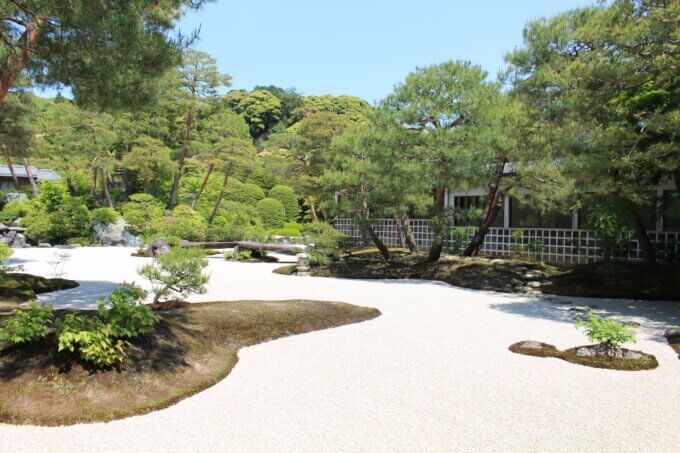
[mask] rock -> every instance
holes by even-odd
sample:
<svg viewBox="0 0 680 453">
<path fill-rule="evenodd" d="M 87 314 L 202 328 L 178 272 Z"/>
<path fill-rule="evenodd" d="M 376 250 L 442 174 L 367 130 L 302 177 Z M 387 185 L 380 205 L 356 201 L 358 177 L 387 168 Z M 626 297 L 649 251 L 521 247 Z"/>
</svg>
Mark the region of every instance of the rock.
<svg viewBox="0 0 680 453">
<path fill-rule="evenodd" d="M 527 267 L 523 266 L 513 266 L 513 270 L 519 273 L 525 272 L 529 269 Z"/>
<path fill-rule="evenodd" d="M 538 276 L 535 273 L 529 272 L 524 275 L 524 279 L 530 280 L 535 278 Z"/>
<path fill-rule="evenodd" d="M 148 257 L 157 257 L 168 253 L 171 249 L 170 245 L 168 244 L 167 239 L 163 237 L 155 238 L 147 248 L 146 252 Z"/>
<path fill-rule="evenodd" d="M 595 350 L 589 347 L 581 347 L 576 351 L 576 355 L 579 357 L 592 357 L 596 355 L 597 354 Z"/>
<path fill-rule="evenodd" d="M 543 295 L 543 293 L 542 292 L 537 290 L 530 289 L 524 293 L 526 294 L 524 295 L 531 297 L 539 297 Z"/>
<path fill-rule="evenodd" d="M 139 247 L 143 242 L 140 237 L 133 235 L 127 231 L 127 224 L 124 219 L 120 218 L 116 223 L 106 224 L 95 220 L 92 224 L 94 235 L 99 244 L 107 246 L 119 246 Z"/>
<path fill-rule="evenodd" d="M 591 311 L 591 307 L 585 306 L 574 306 L 569 308 L 569 311 L 574 311 L 578 312 L 587 313 Z"/>
<path fill-rule="evenodd" d="M 680 340 L 680 328 L 670 328 L 666 330 L 664 334 L 668 340 Z"/>
<path fill-rule="evenodd" d="M 524 341 L 520 346 L 521 348 L 526 349 L 531 349 L 538 350 L 543 348 L 541 347 L 543 347 L 541 343 L 536 341 Z"/>
<path fill-rule="evenodd" d="M 643 355 L 639 353 L 634 351 L 625 351 L 623 354 L 623 358 L 625 359 L 629 359 L 636 360 L 642 359 Z"/>
<path fill-rule="evenodd" d="M 15 192 L 7 192 L 4 197 L 5 203 L 16 200 L 23 201 L 27 201 L 28 199 L 27 195 L 23 193 Z"/>
<path fill-rule="evenodd" d="M 502 259 L 492 259 L 490 262 L 491 265 L 505 265 L 506 263 L 506 261 Z"/>
<path fill-rule="evenodd" d="M 53 246 L 49 243 L 39 243 L 38 246 L 40 248 L 50 248 Z"/>
<path fill-rule="evenodd" d="M 541 283 L 537 281 L 530 281 L 529 283 L 528 281 L 526 285 L 531 288 L 539 288 L 541 285 Z"/>
</svg>

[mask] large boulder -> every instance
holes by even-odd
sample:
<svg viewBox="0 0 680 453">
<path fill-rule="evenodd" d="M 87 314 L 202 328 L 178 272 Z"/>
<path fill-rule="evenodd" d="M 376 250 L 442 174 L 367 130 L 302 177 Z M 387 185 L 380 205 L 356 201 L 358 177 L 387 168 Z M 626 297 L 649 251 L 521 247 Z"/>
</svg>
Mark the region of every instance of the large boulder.
<svg viewBox="0 0 680 453">
<path fill-rule="evenodd" d="M 99 244 L 106 246 L 121 246 L 138 247 L 143 243 L 140 237 L 133 235 L 127 231 L 127 224 L 123 218 L 114 223 L 103 223 L 99 221 L 93 221 L 92 225 L 93 233 Z"/>
<path fill-rule="evenodd" d="M 169 252 L 171 248 L 167 241 L 167 239 L 163 237 L 160 237 L 155 239 L 151 242 L 147 248 L 146 253 L 147 251 L 147 256 L 152 257 L 157 257 Z"/>
<path fill-rule="evenodd" d="M 4 243 L 14 248 L 22 248 L 27 246 L 27 241 L 25 236 L 21 233 L 15 230 L 6 231 L 0 239 L 0 242 Z"/>
<path fill-rule="evenodd" d="M 23 193 L 17 192 L 8 192 L 4 195 L 4 199 L 5 203 L 10 203 L 8 202 L 16 200 L 23 201 L 27 201 L 28 199 L 27 195 Z"/>
</svg>

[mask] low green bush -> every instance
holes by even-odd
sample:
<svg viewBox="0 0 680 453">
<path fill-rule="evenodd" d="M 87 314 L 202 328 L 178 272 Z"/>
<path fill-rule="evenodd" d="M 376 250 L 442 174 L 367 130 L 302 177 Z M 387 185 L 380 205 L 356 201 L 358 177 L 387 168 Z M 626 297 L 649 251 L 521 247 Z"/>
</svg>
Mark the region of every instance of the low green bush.
<svg viewBox="0 0 680 453">
<path fill-rule="evenodd" d="M 14 222 L 17 218 L 23 218 L 35 210 L 34 206 L 31 202 L 27 201 L 17 200 L 12 200 L 5 205 L 0 213 L 0 222 L 7 224 Z"/>
<path fill-rule="evenodd" d="M 157 258 L 150 264 L 144 266 L 138 270 L 139 274 L 149 280 L 153 288 L 154 298 L 153 302 L 156 303 L 174 293 L 184 296 L 192 293 L 201 294 L 206 292 L 206 284 L 210 278 L 201 271 L 209 264 L 202 249 L 192 248 L 173 248 L 171 251 Z"/>
<path fill-rule="evenodd" d="M 263 225 L 265 228 L 274 229 L 282 227 L 286 219 L 286 213 L 283 205 L 279 201 L 272 198 L 265 198 L 257 203 L 256 208 Z"/>
<path fill-rule="evenodd" d="M 124 284 L 112 292 L 108 299 L 109 306 L 105 306 L 103 298 L 99 300 L 98 315 L 103 322 L 111 327 L 111 334 L 116 337 L 130 339 L 149 334 L 153 331 L 154 326 L 158 322 L 158 318 L 148 306 L 142 303 L 147 294 L 143 289 L 130 284 Z"/>
<path fill-rule="evenodd" d="M 242 183 L 235 179 L 231 179 L 224 194 L 224 201 L 231 201 L 245 204 L 250 206 L 254 206 L 261 200 L 265 198 L 264 191 L 257 185 L 250 183 Z"/>
<path fill-rule="evenodd" d="M 225 251 L 224 256 L 226 260 L 235 260 L 244 261 L 248 260 L 252 258 L 252 251 L 248 250 L 242 250 L 235 254 L 233 250 L 229 250 Z"/>
<path fill-rule="evenodd" d="M 278 200 L 284 207 L 286 216 L 286 220 L 293 220 L 297 219 L 299 212 L 299 206 L 298 197 L 295 192 L 291 187 L 283 185 L 275 185 L 268 193 L 268 197 Z"/>
<path fill-rule="evenodd" d="M 167 237 L 175 237 L 189 241 L 201 241 L 205 240 L 208 227 L 206 219 L 198 212 L 186 205 L 179 205 L 173 210 L 171 215 L 164 217 L 158 229 L 159 233 Z"/>
<path fill-rule="evenodd" d="M 95 209 L 91 211 L 91 217 L 92 221 L 96 221 L 105 224 L 113 224 L 117 222 L 121 217 L 119 213 L 115 210 L 107 207 L 108 208 L 101 208 Z"/>
<path fill-rule="evenodd" d="M 612 352 L 616 350 L 624 343 L 636 343 L 636 338 L 633 329 L 627 325 L 611 320 L 600 318 L 590 313 L 587 319 L 580 319 L 575 327 L 580 328 L 584 328 L 587 337 L 592 341 L 597 341 L 602 348 L 607 351 Z"/>
<path fill-rule="evenodd" d="M 14 310 L 12 316 L 0 330 L 0 340 L 6 341 L 13 344 L 34 343 L 44 338 L 48 335 L 53 324 L 54 317 L 52 306 L 39 304 L 34 301 L 28 304 L 28 309 L 24 310 Z"/>
<path fill-rule="evenodd" d="M 83 361 L 91 363 L 97 367 L 107 367 L 123 360 L 125 356 L 125 348 L 128 344 L 126 341 L 116 338 L 112 327 L 98 318 L 82 314 L 69 313 L 58 324 L 58 351 L 67 351 L 77 354 Z"/>
<path fill-rule="evenodd" d="M 27 216 L 22 219 L 22 225 L 27 228 L 25 233 L 28 238 L 35 242 L 65 243 L 69 238 L 80 237 L 90 237 L 90 213 L 83 199 L 79 197 L 72 197 L 61 194 L 52 196 L 48 197 L 43 206 L 40 210 L 30 212 Z M 61 200 L 60 204 L 55 205 L 57 199 Z"/>
<path fill-rule="evenodd" d="M 287 228 L 283 227 L 285 228 L 278 229 L 274 231 L 274 234 L 281 236 L 294 237 L 300 237 L 301 233 L 299 229 L 291 228 Z"/>
<path fill-rule="evenodd" d="M 145 237 L 149 237 L 157 233 L 162 223 L 162 220 L 166 213 L 166 210 L 161 202 L 149 194 L 134 194 L 129 197 L 130 202 L 124 203 L 120 206 L 124 218 L 129 225 L 129 228 L 132 233 L 141 235 Z"/>
</svg>

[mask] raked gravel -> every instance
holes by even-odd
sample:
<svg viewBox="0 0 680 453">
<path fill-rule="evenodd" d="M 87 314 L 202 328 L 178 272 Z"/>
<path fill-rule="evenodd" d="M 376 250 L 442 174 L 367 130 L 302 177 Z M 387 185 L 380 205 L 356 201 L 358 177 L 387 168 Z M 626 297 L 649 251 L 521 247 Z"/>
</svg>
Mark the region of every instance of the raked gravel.
<svg viewBox="0 0 680 453">
<path fill-rule="evenodd" d="M 55 428 L 0 425 L 0 451 L 492 451 L 680 451 L 680 361 L 660 335 L 664 328 L 680 324 L 680 304 L 558 298 L 578 305 L 597 304 L 596 313 L 639 323 L 637 348 L 657 356 L 660 366 L 655 371 L 627 372 L 587 368 L 559 360 L 528 357 L 508 352 L 508 345 L 523 340 L 538 340 L 565 348 L 588 342 L 574 327 L 574 312 L 568 312 L 569 305 L 511 295 L 460 289 L 441 283 L 417 281 L 364 281 L 284 276 L 271 273 L 277 264 L 234 263 L 211 258 L 209 292 L 191 301 L 254 299 L 307 299 L 330 300 L 380 308 L 383 316 L 367 322 L 285 338 L 240 350 L 240 360 L 229 376 L 216 385 L 167 409 L 118 421 Z M 64 306 L 93 307 L 97 297 L 124 281 L 142 282 L 135 270 L 147 260 L 130 256 L 132 248 L 83 248 L 68 251 L 72 258 L 64 265 L 65 277 L 80 280 L 80 288 L 41 296 L 41 300 Z M 50 276 L 55 249 L 22 249 L 14 254 L 29 272 Z"/>
</svg>

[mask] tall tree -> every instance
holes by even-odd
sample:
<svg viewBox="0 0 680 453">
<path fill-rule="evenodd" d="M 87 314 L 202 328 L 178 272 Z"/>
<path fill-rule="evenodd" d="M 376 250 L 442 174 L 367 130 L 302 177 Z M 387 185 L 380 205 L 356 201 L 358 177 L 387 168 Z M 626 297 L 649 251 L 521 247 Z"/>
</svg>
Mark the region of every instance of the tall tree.
<svg viewBox="0 0 680 453">
<path fill-rule="evenodd" d="M 231 77 L 220 73 L 217 68 L 215 59 L 200 51 L 189 50 L 184 53 L 183 62 L 176 73 L 177 79 L 176 101 L 179 105 L 185 119 L 177 170 L 172 186 L 167 208 L 171 211 L 175 206 L 178 189 L 184 166 L 184 162 L 187 157 L 196 116 L 201 114 L 217 101 L 217 89 L 221 86 L 229 86 Z"/>
<path fill-rule="evenodd" d="M 171 150 L 163 144 L 160 140 L 144 135 L 137 138 L 133 143 L 130 152 L 125 155 L 121 162 L 121 166 L 126 169 L 135 172 L 138 178 L 143 181 L 143 192 L 148 193 L 153 189 L 154 193 L 157 185 L 157 181 L 164 175 L 170 174 L 173 163 L 170 158 Z"/>
<path fill-rule="evenodd" d="M 7 94 L 22 74 L 27 74 L 35 84 L 41 86 L 65 85 L 71 88 L 80 104 L 124 108 L 146 104 L 156 93 L 156 87 L 152 80 L 179 62 L 179 48 L 187 41 L 180 36 L 170 36 L 175 24 L 184 9 L 200 7 L 207 0 L 58 0 L 0 1 L 0 99 L 3 103 Z"/>
<path fill-rule="evenodd" d="M 524 31 L 525 45 L 508 56 L 515 91 L 526 95 L 536 120 L 550 125 L 563 157 L 560 164 L 567 173 L 579 175 L 577 197 L 595 199 L 629 220 L 634 229 L 645 263 L 652 265 L 656 262 L 656 255 L 645 224 L 646 214 L 653 210 L 657 202 L 654 190 L 659 182 L 677 175 L 680 167 L 680 149 L 678 142 L 680 127 L 680 76 L 677 69 L 680 65 L 680 6 L 677 1 L 617 0 L 592 7 L 578 9 L 530 23 Z"/>
<path fill-rule="evenodd" d="M 25 156 L 31 145 L 33 133 L 30 123 L 30 117 L 32 105 L 30 94 L 23 92 L 16 92 L 10 94 L 4 103 L 0 104 L 0 147 L 11 174 L 14 186 L 18 190 L 20 185 L 14 169 L 12 158 L 14 156 L 18 157 Z M 37 195 L 37 187 L 33 180 L 34 195 Z"/>
<path fill-rule="evenodd" d="M 487 73 L 480 68 L 467 62 L 450 61 L 441 64 L 420 68 L 408 75 L 403 83 L 396 86 L 394 92 L 383 101 L 382 106 L 403 129 L 413 132 L 413 150 L 422 163 L 422 177 L 427 179 L 431 185 L 434 201 L 433 240 L 428 257 L 429 262 L 438 260 L 442 252 L 446 232 L 445 193 L 449 185 L 459 184 L 471 176 L 472 163 L 477 159 L 476 133 L 486 121 L 487 112 L 499 90 L 498 84 L 486 82 Z"/>
</svg>

